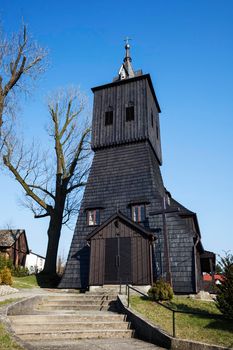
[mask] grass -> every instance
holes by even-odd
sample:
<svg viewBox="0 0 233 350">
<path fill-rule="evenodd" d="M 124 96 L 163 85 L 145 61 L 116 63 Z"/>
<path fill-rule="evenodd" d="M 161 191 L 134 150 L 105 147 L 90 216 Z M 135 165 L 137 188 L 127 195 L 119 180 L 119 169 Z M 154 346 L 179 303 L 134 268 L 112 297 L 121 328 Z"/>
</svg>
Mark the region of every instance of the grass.
<svg viewBox="0 0 233 350">
<path fill-rule="evenodd" d="M 172 308 L 182 311 L 199 312 L 203 313 L 203 315 L 192 315 L 176 313 L 176 336 L 183 339 L 187 339 L 218 345 L 229 347 L 233 347 L 233 322 L 216 318 L 210 318 L 204 315 L 204 313 L 215 314 L 216 316 L 220 314 L 219 310 L 216 307 L 214 302 L 208 302 L 190 299 L 188 298 L 180 298 L 176 297 L 169 303 Z M 142 297 L 132 296 L 130 300 L 131 307 L 143 315 L 149 320 L 170 334 L 172 334 L 172 312 L 153 302 Z"/>
<path fill-rule="evenodd" d="M 14 302 L 21 300 L 21 298 L 9 298 L 11 299 L 7 299 L 3 301 L 0 301 L 0 307 L 5 306 Z"/>
<path fill-rule="evenodd" d="M 13 283 L 12 287 L 19 289 L 24 288 L 28 288 L 28 289 L 32 288 L 39 287 L 37 281 L 36 276 L 34 275 L 28 275 L 30 276 L 20 277 L 13 277 Z"/>
<path fill-rule="evenodd" d="M 17 344 L 14 340 L 12 340 L 9 334 L 6 330 L 4 325 L 1 322 L 0 325 L 0 350 L 23 350 L 23 348 Z"/>
</svg>

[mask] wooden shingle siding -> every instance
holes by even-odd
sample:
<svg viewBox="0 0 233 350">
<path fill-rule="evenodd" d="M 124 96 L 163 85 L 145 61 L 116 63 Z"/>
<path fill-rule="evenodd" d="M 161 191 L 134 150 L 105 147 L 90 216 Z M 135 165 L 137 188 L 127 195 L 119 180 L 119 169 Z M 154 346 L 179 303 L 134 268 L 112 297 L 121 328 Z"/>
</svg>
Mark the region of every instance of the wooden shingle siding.
<svg viewBox="0 0 233 350">
<path fill-rule="evenodd" d="M 72 242 L 65 273 L 60 286 L 63 288 L 84 288 L 90 283 L 96 284 L 95 280 L 89 280 L 89 260 L 90 248 L 88 248 L 86 240 L 87 235 L 93 231 L 93 227 L 88 227 L 86 223 L 86 208 L 91 205 L 92 207 L 102 205 L 103 209 L 100 209 L 100 223 L 104 222 L 118 210 L 131 219 L 131 209 L 129 204 L 133 202 L 137 202 L 140 198 L 144 198 L 146 203 L 146 213 L 147 219 L 143 225 L 151 229 L 162 228 L 162 219 L 161 214 L 155 217 L 147 215 L 150 211 L 161 210 L 161 199 L 164 194 L 164 188 L 160 170 L 159 163 L 153 151 L 149 142 L 140 142 L 121 146 L 101 149 L 95 152 L 94 158 L 87 185 L 84 194 L 74 235 Z M 173 286 L 175 291 L 183 290 L 193 292 L 192 276 L 193 272 L 193 234 L 182 218 L 175 214 L 167 216 L 167 221 L 170 241 L 171 265 L 173 276 Z M 142 264 L 134 257 L 133 272 L 134 276 L 140 275 L 141 281 L 147 275 Z M 133 237 L 133 244 L 139 252 L 141 248 L 136 238 Z M 163 251 L 163 232 L 161 232 L 160 242 Z M 164 255 L 161 251 L 162 262 L 164 265 Z M 103 257 L 102 247 L 98 254 Z M 102 270 L 104 265 L 104 258 L 102 264 Z M 160 264 L 159 260 L 156 264 Z"/>
<path fill-rule="evenodd" d="M 162 214 L 150 215 L 150 213 L 163 211 L 163 199 L 167 194 L 163 182 L 160 170 L 162 162 L 161 143 L 159 119 L 160 109 L 149 74 L 136 77 L 115 82 L 94 88 L 94 103 L 92 127 L 92 148 L 95 152 L 91 169 L 81 205 L 64 275 L 60 284 L 59 288 L 86 288 L 90 285 L 103 285 L 106 278 L 112 281 L 111 268 L 105 275 L 105 269 L 108 263 L 106 259 L 106 248 L 109 255 L 114 249 L 113 242 L 125 241 L 131 259 L 130 268 L 122 272 L 128 273 L 133 284 L 147 284 L 151 282 L 151 276 L 155 280 L 160 277 L 164 277 L 167 260 L 164 238 L 165 234 Z M 201 246 L 194 248 L 194 242 L 200 234 L 196 228 L 197 222 L 192 219 L 182 217 L 178 212 L 166 214 L 166 221 L 169 250 L 169 256 L 172 279 L 172 285 L 175 292 L 184 293 L 194 293 L 200 284 L 201 274 L 200 256 L 199 251 Z M 152 243 L 135 229 L 133 224 L 129 225 L 124 222 L 131 218 L 131 206 L 138 203 L 145 204 L 146 220 L 140 224 L 146 233 L 148 229 L 158 239 Z M 99 229 L 92 226 L 88 226 L 86 220 L 86 212 L 90 208 L 100 208 L 100 224 Z M 119 223 L 118 229 L 109 219 L 120 211 L 128 219 Z M 126 121 L 126 109 L 129 105 L 134 107 L 134 120 Z M 105 126 L 105 112 L 113 110 L 113 123 Z M 187 216 L 194 214 L 172 199 L 172 209 L 181 207 Z M 124 255 L 126 262 L 128 257 L 125 248 Z M 153 126 L 151 119 L 153 114 Z"/>
</svg>

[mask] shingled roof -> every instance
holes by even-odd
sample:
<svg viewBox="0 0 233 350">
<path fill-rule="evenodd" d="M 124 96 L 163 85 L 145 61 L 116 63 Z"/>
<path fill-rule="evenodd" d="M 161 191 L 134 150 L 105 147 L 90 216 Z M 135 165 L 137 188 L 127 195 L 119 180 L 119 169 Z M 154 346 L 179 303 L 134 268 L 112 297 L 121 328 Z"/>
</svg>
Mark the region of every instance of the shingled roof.
<svg viewBox="0 0 233 350">
<path fill-rule="evenodd" d="M 21 234 L 25 234 L 25 230 L 18 229 L 16 230 L 0 230 L 0 247 L 10 247 L 14 244 Z M 26 235 L 25 236 L 26 238 Z"/>
</svg>

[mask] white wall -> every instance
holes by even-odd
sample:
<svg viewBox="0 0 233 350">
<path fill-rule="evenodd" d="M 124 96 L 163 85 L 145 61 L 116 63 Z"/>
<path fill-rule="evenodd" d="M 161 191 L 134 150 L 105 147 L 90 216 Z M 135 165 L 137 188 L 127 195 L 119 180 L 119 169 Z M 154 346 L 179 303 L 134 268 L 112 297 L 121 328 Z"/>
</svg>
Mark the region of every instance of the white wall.
<svg viewBox="0 0 233 350">
<path fill-rule="evenodd" d="M 45 259 L 31 252 L 26 256 L 26 262 L 25 267 L 27 267 L 30 273 L 36 273 L 42 271 L 44 267 Z"/>
</svg>

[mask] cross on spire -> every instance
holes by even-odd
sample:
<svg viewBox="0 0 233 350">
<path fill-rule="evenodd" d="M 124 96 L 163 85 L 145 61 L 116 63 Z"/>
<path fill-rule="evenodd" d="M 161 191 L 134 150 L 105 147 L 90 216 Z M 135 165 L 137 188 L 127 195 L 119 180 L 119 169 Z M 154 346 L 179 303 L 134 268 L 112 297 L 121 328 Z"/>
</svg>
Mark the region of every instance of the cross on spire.
<svg viewBox="0 0 233 350">
<path fill-rule="evenodd" d="M 129 41 L 132 40 L 132 39 L 127 36 L 124 40 L 127 46 L 128 44 L 129 46 Z"/>
<path fill-rule="evenodd" d="M 124 40 L 125 42 L 125 56 L 123 60 L 123 63 L 120 68 L 118 75 L 120 80 L 134 77 L 135 76 L 131 62 L 132 60 L 130 54 L 130 46 L 129 41 L 132 40 L 132 39 L 127 36 Z"/>
</svg>

